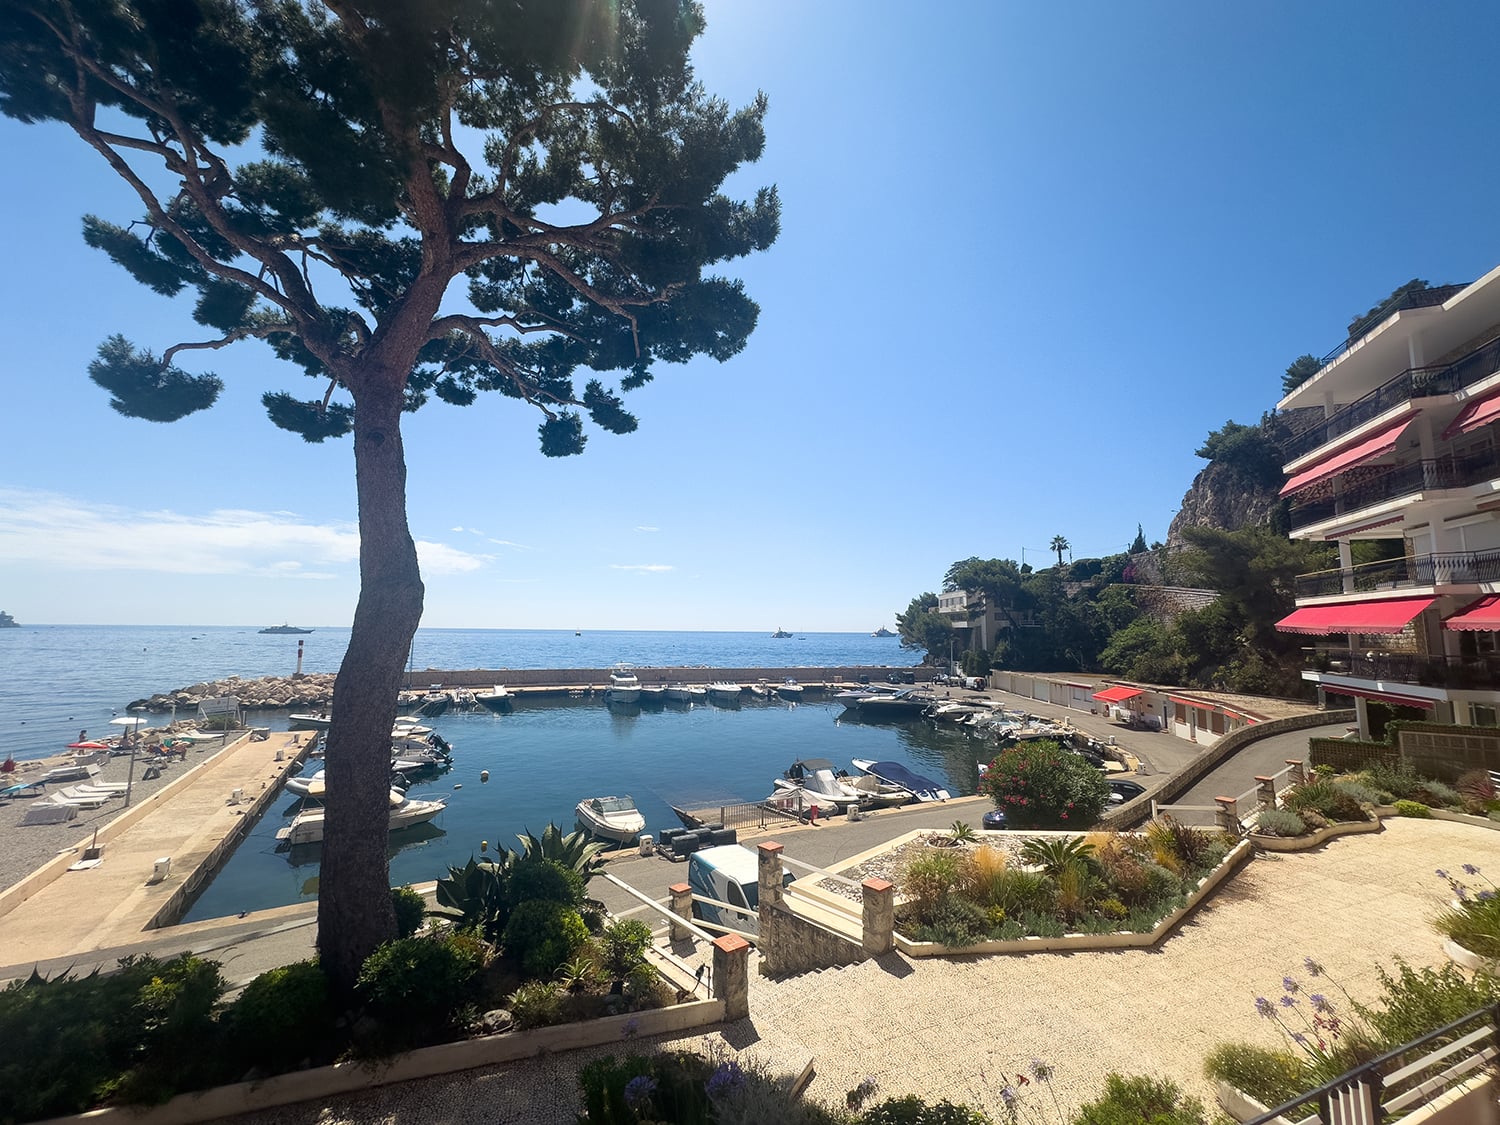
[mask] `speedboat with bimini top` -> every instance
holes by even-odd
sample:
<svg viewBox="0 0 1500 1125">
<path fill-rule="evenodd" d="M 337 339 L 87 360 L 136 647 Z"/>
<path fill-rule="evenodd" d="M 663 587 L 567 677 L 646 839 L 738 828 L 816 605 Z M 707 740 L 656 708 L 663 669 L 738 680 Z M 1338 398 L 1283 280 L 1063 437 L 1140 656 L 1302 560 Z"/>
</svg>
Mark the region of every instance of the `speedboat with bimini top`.
<svg viewBox="0 0 1500 1125">
<path fill-rule="evenodd" d="M 389 793 L 389 809 L 388 830 L 393 832 L 431 821 L 445 809 L 445 799 L 423 800 L 409 797 L 393 788 Z M 277 831 L 276 838 L 279 842 L 293 846 L 321 843 L 324 837 L 325 808 L 321 807 L 303 809 L 295 815 L 290 824 Z"/>
<path fill-rule="evenodd" d="M 617 664 L 609 673 L 610 683 L 604 694 L 606 703 L 638 703 L 640 696 L 640 682 L 631 665 L 622 662 Z"/>
</svg>

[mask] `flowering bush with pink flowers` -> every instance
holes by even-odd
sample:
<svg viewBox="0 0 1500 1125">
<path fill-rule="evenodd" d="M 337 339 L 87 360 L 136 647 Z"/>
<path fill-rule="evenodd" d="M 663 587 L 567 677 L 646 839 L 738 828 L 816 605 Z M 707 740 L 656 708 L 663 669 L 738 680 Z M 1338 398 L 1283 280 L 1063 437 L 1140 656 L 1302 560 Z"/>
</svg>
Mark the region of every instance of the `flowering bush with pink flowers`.
<svg viewBox="0 0 1500 1125">
<path fill-rule="evenodd" d="M 1053 740 L 1039 739 L 1004 750 L 992 761 L 979 785 L 979 791 L 991 797 L 1013 827 L 1086 830 L 1096 823 L 1108 800 L 1109 788 L 1102 774 L 1085 759 Z"/>
</svg>

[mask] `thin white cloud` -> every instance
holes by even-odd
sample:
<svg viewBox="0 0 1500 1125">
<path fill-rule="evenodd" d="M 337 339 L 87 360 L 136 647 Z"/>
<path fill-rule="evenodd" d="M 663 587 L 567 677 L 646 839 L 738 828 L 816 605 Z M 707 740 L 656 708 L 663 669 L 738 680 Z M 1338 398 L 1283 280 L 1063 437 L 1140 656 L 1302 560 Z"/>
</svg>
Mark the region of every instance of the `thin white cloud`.
<svg viewBox="0 0 1500 1125">
<path fill-rule="evenodd" d="M 658 527 L 646 525 L 639 525 L 634 529 L 640 532 L 655 532 L 660 531 Z"/>
<path fill-rule="evenodd" d="M 0 489 L 0 562 L 42 565 L 72 571 L 143 571 L 174 574 L 239 575 L 321 581 L 349 576 L 357 569 L 359 545 L 357 526 L 347 523 L 324 525 L 310 523 L 293 513 L 222 509 L 199 515 L 97 504 L 58 494 L 23 489 Z M 479 569 L 489 558 L 436 543 L 418 542 L 419 559 L 430 573 L 457 573 Z"/>
<path fill-rule="evenodd" d="M 610 564 L 611 569 L 657 573 L 670 571 L 674 569 L 673 565 L 663 564 Z"/>
<path fill-rule="evenodd" d="M 507 547 L 517 550 L 528 551 L 532 549 L 528 546 L 512 541 L 486 537 L 486 542 L 500 546 Z"/>
</svg>

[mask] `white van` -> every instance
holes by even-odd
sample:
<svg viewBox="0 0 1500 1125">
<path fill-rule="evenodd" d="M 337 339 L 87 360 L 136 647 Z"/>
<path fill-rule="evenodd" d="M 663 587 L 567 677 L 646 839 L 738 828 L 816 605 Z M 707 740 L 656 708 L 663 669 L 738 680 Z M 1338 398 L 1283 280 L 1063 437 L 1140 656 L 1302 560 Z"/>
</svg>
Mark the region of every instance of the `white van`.
<svg viewBox="0 0 1500 1125">
<path fill-rule="evenodd" d="M 734 909 L 697 902 L 693 903 L 693 914 L 696 919 L 758 935 L 758 854 L 738 845 L 723 845 L 695 851 L 688 858 L 688 882 L 694 894 L 730 904 Z M 792 872 L 784 871 L 783 886 L 790 884 L 796 878 Z"/>
</svg>

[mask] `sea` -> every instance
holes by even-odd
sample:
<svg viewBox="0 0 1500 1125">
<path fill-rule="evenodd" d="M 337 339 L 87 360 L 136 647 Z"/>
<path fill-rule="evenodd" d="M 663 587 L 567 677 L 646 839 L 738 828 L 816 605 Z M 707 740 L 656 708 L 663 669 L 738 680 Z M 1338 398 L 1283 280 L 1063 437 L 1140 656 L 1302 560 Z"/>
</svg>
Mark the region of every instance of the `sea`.
<svg viewBox="0 0 1500 1125">
<path fill-rule="evenodd" d="M 609 707 L 597 698 L 526 702 L 509 713 L 451 712 L 429 722 L 454 748 L 452 768 L 413 783 L 411 797 L 448 799 L 436 822 L 390 836 L 390 871 L 393 885 L 441 878 L 450 867 L 516 844 L 518 834 L 554 823 L 572 831 L 575 805 L 586 797 L 631 794 L 645 816 L 647 833 L 679 825 L 672 806 L 695 809 L 755 801 L 770 794 L 773 781 L 796 759 L 820 757 L 848 769 L 852 758 L 892 759 L 944 782 L 954 794 L 973 792 L 989 743 L 924 721 L 877 724 L 852 721 L 836 702 L 745 702 L 729 709 L 711 703 L 658 709 Z M 348 642 L 348 629 L 319 629 L 302 636 L 260 634 L 257 627 L 109 626 L 44 625 L 0 631 L 0 754 L 29 759 L 59 753 L 86 728 L 92 736 L 111 733 L 133 700 L 234 675 L 247 679 L 293 672 L 301 640 L 304 672 L 336 672 Z M 412 645 L 413 670 L 603 668 L 620 661 L 646 666 L 799 667 L 814 681 L 819 668 L 852 665 L 909 667 L 916 661 L 896 640 L 859 633 L 810 633 L 774 640 L 768 633 L 716 632 L 420 629 Z M 187 922 L 307 901 L 317 894 L 319 848 L 278 849 L 275 833 L 299 807 L 290 794 L 272 805 L 188 911 Z M 285 712 L 251 713 L 252 724 L 285 730 Z M 171 716 L 146 715 L 149 724 L 165 724 Z"/>
</svg>

